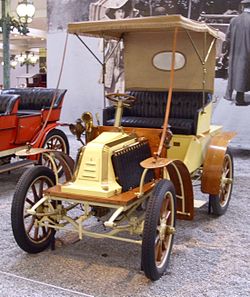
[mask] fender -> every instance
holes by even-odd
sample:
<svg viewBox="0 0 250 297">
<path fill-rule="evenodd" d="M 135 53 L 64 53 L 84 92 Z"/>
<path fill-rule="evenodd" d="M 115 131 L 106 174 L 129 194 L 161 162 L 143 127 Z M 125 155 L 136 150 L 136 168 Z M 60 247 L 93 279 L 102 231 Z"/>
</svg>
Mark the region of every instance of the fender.
<svg viewBox="0 0 250 297">
<path fill-rule="evenodd" d="M 48 133 L 59 125 L 58 123 L 49 123 L 51 124 L 47 124 L 45 128 L 41 134 L 40 136 L 39 134 L 40 132 L 32 139 L 31 143 L 33 143 L 35 141 L 34 145 L 31 147 L 36 148 L 38 148 L 42 147 L 43 144 Z M 38 135 L 38 139 L 37 137 Z"/>
<path fill-rule="evenodd" d="M 194 215 L 194 203 L 193 188 L 190 174 L 187 167 L 182 161 L 174 159 L 166 158 L 160 158 L 156 159 L 152 157 L 145 160 L 140 163 L 143 168 L 148 169 L 166 168 L 167 173 L 169 178 L 173 184 L 175 188 L 176 195 L 177 213 L 177 218 L 180 219 L 192 220 Z"/>
<path fill-rule="evenodd" d="M 173 160 L 173 161 L 169 163 L 166 167 L 169 174 L 170 179 L 173 183 L 175 188 L 176 193 L 177 209 L 177 218 L 180 219 L 192 220 L 194 216 L 194 203 L 193 188 L 191 179 L 190 174 L 186 166 L 182 161 L 178 160 Z"/>
<path fill-rule="evenodd" d="M 204 162 L 202 175 L 201 180 L 201 192 L 215 195 L 219 195 L 222 171 L 224 158 L 228 145 L 230 141 L 236 134 L 235 132 L 223 132 L 217 135 L 212 138 L 208 147 Z"/>
<path fill-rule="evenodd" d="M 39 156 L 44 153 L 45 154 L 51 155 L 53 160 L 56 159 L 58 160 L 63 168 L 63 169 L 65 176 L 66 181 L 68 181 L 72 180 L 75 168 L 75 161 L 68 155 L 63 152 L 49 149 L 39 148 L 29 148 L 31 149 L 26 149 L 18 151 L 16 154 L 17 156 L 26 157 L 30 159 L 38 159 Z"/>
<path fill-rule="evenodd" d="M 48 133 L 59 125 L 58 123 L 51 123 L 47 125 L 41 134 L 40 133 L 39 135 L 40 131 L 38 133 L 31 141 L 32 144 L 34 141 L 34 145 L 32 145 L 32 148 L 42 148 L 42 146 Z M 39 159 L 39 155 L 33 156 L 31 156 L 27 158 L 33 160 L 37 160 Z"/>
</svg>

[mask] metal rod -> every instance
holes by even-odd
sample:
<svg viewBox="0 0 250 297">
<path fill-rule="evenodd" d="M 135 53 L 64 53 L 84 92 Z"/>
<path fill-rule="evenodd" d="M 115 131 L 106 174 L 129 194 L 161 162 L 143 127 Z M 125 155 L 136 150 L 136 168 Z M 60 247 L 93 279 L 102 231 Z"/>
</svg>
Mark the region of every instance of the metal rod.
<svg viewBox="0 0 250 297">
<path fill-rule="evenodd" d="M 205 90 L 206 80 L 206 76 L 207 70 L 205 65 L 206 63 L 205 59 L 206 59 L 207 43 L 207 34 L 205 31 L 204 36 L 203 53 L 203 77 L 202 88 L 203 86 L 202 93 L 202 112 L 204 112 L 203 107 L 204 109 L 205 103 Z"/>
<path fill-rule="evenodd" d="M 105 53 L 105 39 L 104 37 L 102 38 L 103 42 L 102 41 L 103 49 L 103 55 L 102 72 L 102 76 L 103 92 L 103 100 L 104 108 L 106 108 L 106 92 L 105 88 L 106 82 L 106 70 Z"/>
<path fill-rule="evenodd" d="M 138 197 L 141 197 L 143 194 L 143 188 L 145 177 L 148 171 L 148 170 L 146 167 L 143 172 L 141 177 L 139 189 L 139 193 Z"/>
<path fill-rule="evenodd" d="M 107 233 L 100 233 L 88 231 L 84 229 L 82 229 L 82 235 L 98 239 L 105 238 L 107 238 L 121 241 L 126 242 L 133 243 L 141 245 L 142 244 L 142 240 L 136 240 L 124 237 L 122 237 L 111 235 L 113 230 L 111 232 Z M 79 233 L 79 225 L 78 228 L 77 226 L 78 230 L 69 228 L 65 228 L 57 225 L 47 224 L 42 222 L 38 224 L 41 226 L 43 226 L 55 229 L 67 231 L 75 232 Z M 114 233 L 122 232 L 125 230 L 116 230 L 118 231 Z"/>
<path fill-rule="evenodd" d="M 211 43 L 208 50 L 206 57 L 205 56 L 205 61 L 204 62 L 206 63 L 208 59 L 212 49 L 216 40 L 216 38 L 214 38 Z"/>
<path fill-rule="evenodd" d="M 79 35 L 75 33 L 74 35 L 76 36 L 87 49 L 99 63 L 103 66 L 103 63 L 101 61 L 94 53 L 88 46 L 80 37 Z"/>
<path fill-rule="evenodd" d="M 203 97 L 202 99 L 203 103 L 203 108 L 205 105 L 205 88 L 206 80 L 207 68 L 205 67 L 205 63 L 206 64 L 213 47 L 216 39 L 214 38 L 211 43 L 207 51 L 206 47 L 207 49 L 207 34 L 206 32 L 204 37 L 203 52 L 203 56 L 202 58 L 190 34 L 187 30 L 185 30 L 188 36 L 195 51 L 202 65 L 203 71 L 202 85 L 203 89 L 202 91 Z"/>
<path fill-rule="evenodd" d="M 186 16 L 190 19 L 191 18 L 192 6 L 192 0 L 189 0 L 188 11 L 188 15 Z"/>
<path fill-rule="evenodd" d="M 197 48 L 196 47 L 196 46 L 190 34 L 186 29 L 185 32 L 186 32 L 188 36 L 195 51 L 202 65 L 204 63 L 200 54 Z"/>
</svg>

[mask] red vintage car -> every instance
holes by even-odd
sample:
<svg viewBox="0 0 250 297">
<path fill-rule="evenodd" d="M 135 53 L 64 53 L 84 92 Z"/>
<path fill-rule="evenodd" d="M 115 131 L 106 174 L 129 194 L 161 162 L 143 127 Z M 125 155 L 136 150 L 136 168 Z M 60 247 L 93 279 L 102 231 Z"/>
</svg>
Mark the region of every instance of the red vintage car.
<svg viewBox="0 0 250 297">
<path fill-rule="evenodd" d="M 60 89 L 36 88 L 14 88 L 3 90 L 0 96 L 0 173 L 7 172 L 27 165 L 35 161 L 42 162 L 42 157 L 32 156 L 13 162 L 11 160 L 17 152 L 32 146 L 32 148 L 46 148 L 58 150 L 68 154 L 69 152 L 69 144 L 66 136 L 64 132 L 56 128 L 59 124 L 60 115 L 64 97 L 66 90 Z"/>
</svg>

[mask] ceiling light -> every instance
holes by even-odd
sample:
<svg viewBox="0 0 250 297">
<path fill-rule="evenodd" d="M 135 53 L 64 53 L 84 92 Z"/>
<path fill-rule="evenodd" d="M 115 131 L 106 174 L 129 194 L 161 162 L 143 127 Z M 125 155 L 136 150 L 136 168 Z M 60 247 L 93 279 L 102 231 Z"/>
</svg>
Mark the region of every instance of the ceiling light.
<svg viewBox="0 0 250 297">
<path fill-rule="evenodd" d="M 34 52 L 27 51 L 23 54 L 22 52 L 21 54 L 16 56 L 17 61 L 20 63 L 20 66 L 26 65 L 30 65 L 34 66 L 38 61 L 39 60 L 39 56 L 34 54 Z"/>
<path fill-rule="evenodd" d="M 10 60 L 10 66 L 15 69 L 16 65 L 17 67 L 18 62 L 15 60 Z"/>
<path fill-rule="evenodd" d="M 19 18 L 20 22 L 25 23 L 31 23 L 32 21 L 32 19 L 35 13 L 35 7 L 32 1 L 30 0 L 21 0 L 23 1 L 19 1 L 19 2 L 16 9 L 17 14 Z"/>
<path fill-rule="evenodd" d="M 22 62 L 23 64 L 26 58 L 21 52 L 21 55 L 17 56 L 17 58 L 18 62 L 22 64 Z"/>
</svg>

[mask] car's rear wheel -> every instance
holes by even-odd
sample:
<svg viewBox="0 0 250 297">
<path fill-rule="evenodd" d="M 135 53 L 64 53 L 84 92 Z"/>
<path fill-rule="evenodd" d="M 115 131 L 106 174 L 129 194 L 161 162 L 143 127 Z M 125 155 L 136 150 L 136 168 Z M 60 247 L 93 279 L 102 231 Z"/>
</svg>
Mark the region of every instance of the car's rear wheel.
<svg viewBox="0 0 250 297">
<path fill-rule="evenodd" d="M 219 195 L 209 195 L 209 202 L 212 209 L 213 214 L 218 215 L 218 216 L 224 214 L 228 208 L 231 197 L 233 186 L 233 158 L 232 153 L 229 148 L 228 148 L 225 154 L 223 164 L 221 180 Z"/>
<path fill-rule="evenodd" d="M 43 148 L 55 150 L 63 152 L 67 154 L 69 154 L 69 143 L 67 137 L 64 132 L 58 129 L 52 129 L 47 135 L 43 144 Z M 47 155 L 43 155 L 40 159 L 40 164 L 41 164 L 50 168 L 53 169 L 50 160 L 45 156 Z M 59 177 L 63 175 L 63 169 L 58 160 L 55 160 L 55 164 L 57 168 L 57 172 Z"/>
</svg>

